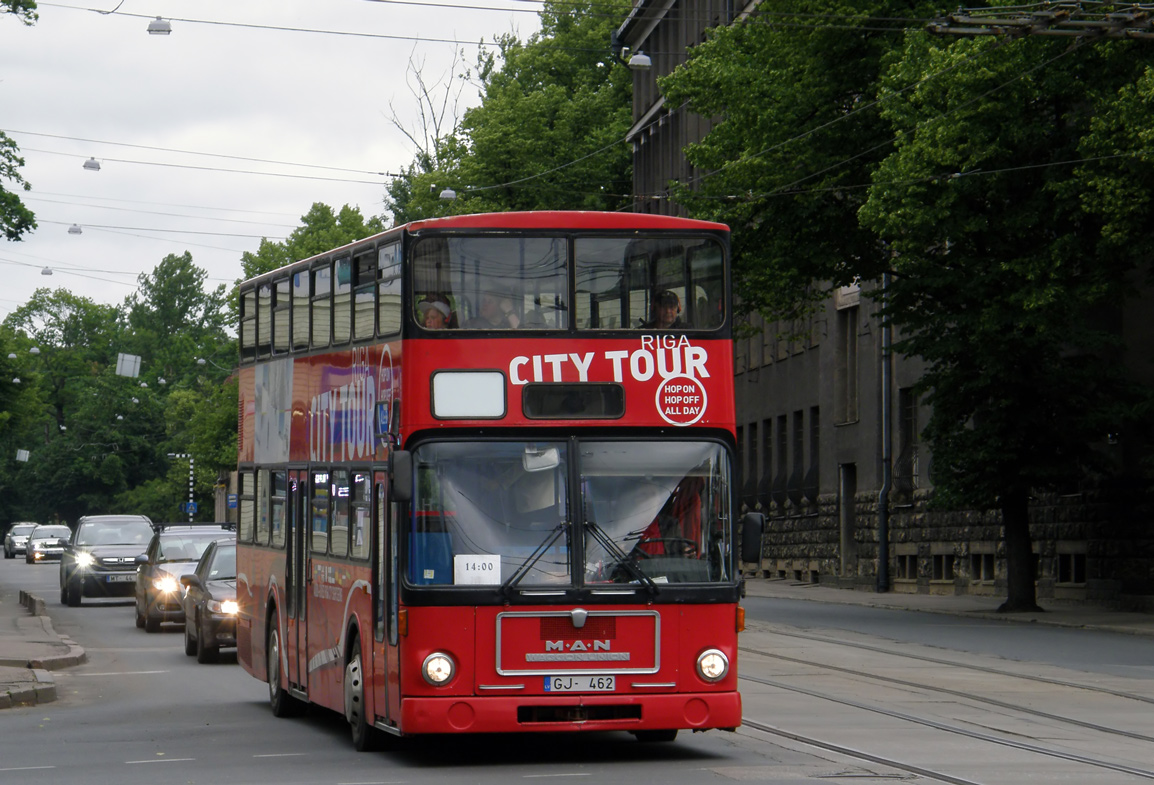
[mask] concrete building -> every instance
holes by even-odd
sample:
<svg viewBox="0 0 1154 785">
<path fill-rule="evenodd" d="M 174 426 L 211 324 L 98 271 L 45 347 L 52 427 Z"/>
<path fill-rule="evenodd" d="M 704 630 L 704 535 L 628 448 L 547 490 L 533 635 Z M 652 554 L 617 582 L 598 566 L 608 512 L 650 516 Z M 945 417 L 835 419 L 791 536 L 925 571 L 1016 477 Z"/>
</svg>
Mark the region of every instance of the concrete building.
<svg viewBox="0 0 1154 785">
<path fill-rule="evenodd" d="M 1005 594 L 1004 548 L 998 511 L 927 511 L 932 457 L 918 439 L 929 413 L 910 391 L 922 371 L 918 362 L 886 356 L 884 334 L 871 295 L 881 283 L 869 283 L 837 291 L 807 326 L 754 323 L 760 334 L 736 341 L 738 439 L 743 470 L 742 505 L 766 512 L 768 526 L 759 570 L 765 574 L 860 589 L 926 593 Z M 1154 611 L 1154 527 L 1147 507 L 1095 492 L 1035 498 L 1031 511 L 1039 598 L 1104 602 Z M 709 132 L 709 120 L 665 104 L 655 81 L 684 60 L 687 47 L 703 39 L 706 27 L 734 22 L 757 6 L 712 0 L 638 0 L 614 38 L 624 57 L 644 51 L 652 67 L 634 71 L 633 124 L 627 136 L 633 147 L 635 211 L 652 213 L 683 214 L 666 196 L 666 183 L 674 179 L 687 181 L 696 175 L 680 151 Z M 1147 297 L 1119 314 L 1135 364 L 1148 376 L 1153 336 Z"/>
</svg>

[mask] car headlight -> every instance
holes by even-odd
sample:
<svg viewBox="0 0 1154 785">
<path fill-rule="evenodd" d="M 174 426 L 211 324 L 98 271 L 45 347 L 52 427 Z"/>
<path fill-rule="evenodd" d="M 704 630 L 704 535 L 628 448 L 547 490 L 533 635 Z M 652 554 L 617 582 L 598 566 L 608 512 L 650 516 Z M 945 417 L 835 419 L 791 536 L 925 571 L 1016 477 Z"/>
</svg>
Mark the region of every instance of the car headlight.
<svg viewBox="0 0 1154 785">
<path fill-rule="evenodd" d="M 177 591 L 180 585 L 176 579 L 171 575 L 167 574 L 163 575 L 153 580 L 154 587 L 159 591 L 168 593 Z"/>
<path fill-rule="evenodd" d="M 698 674 L 705 680 L 711 682 L 716 682 L 724 678 L 728 671 L 729 667 L 728 659 L 724 653 L 716 649 L 710 649 L 703 652 L 698 656 L 696 666 Z"/>
<path fill-rule="evenodd" d="M 234 600 L 225 600 L 223 601 L 209 600 L 206 603 L 208 610 L 214 613 L 230 615 L 236 615 L 238 612 L 238 603 Z"/>
<path fill-rule="evenodd" d="M 76 555 L 76 562 L 77 566 L 82 568 L 90 566 L 94 564 L 95 560 L 93 556 L 86 552 L 81 552 Z"/>
<path fill-rule="evenodd" d="M 434 686 L 442 686 L 451 680 L 455 672 L 455 663 L 450 655 L 440 652 L 436 652 L 426 657 L 422 666 L 422 673 L 426 681 Z"/>
</svg>

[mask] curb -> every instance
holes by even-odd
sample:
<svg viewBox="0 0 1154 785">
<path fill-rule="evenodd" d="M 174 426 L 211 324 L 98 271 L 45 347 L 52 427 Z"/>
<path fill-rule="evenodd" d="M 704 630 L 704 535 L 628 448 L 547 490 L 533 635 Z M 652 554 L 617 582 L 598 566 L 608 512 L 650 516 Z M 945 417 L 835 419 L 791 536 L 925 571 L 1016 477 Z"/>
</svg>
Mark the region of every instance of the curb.
<svg viewBox="0 0 1154 785">
<path fill-rule="evenodd" d="M 25 667 L 31 672 L 32 680 L 28 684 L 14 685 L 0 693 L 0 709 L 41 704 L 57 700 L 56 683 L 50 671 L 76 666 L 88 662 L 84 649 L 71 639 L 56 633 L 46 612 L 46 605 L 43 599 L 22 589 L 19 593 L 19 603 L 35 617 L 46 634 L 57 638 L 68 647 L 68 653 L 43 657 L 35 657 L 20 663 L 3 663 L 19 667 Z"/>
<path fill-rule="evenodd" d="M 55 681 L 47 669 L 31 668 L 35 681 L 32 685 L 11 688 L 0 694 L 0 710 L 17 706 L 28 706 L 51 702 L 56 700 L 57 696 Z"/>
<path fill-rule="evenodd" d="M 20 594 L 20 604 L 29 610 L 32 616 L 39 618 L 42 626 L 47 634 L 54 635 L 69 648 L 68 654 L 55 655 L 41 658 L 33 658 L 27 662 L 27 666 L 33 669 L 39 669 L 50 671 L 76 666 L 87 662 L 86 652 L 74 640 L 56 633 L 52 626 L 51 619 L 47 614 L 45 600 L 21 589 Z"/>
</svg>

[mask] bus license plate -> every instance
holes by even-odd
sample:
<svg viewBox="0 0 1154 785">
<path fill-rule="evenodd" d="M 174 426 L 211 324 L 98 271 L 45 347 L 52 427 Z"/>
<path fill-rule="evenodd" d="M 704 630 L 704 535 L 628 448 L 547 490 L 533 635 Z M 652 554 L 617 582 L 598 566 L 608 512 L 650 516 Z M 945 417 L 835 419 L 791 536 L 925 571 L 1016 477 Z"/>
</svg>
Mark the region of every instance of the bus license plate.
<svg viewBox="0 0 1154 785">
<path fill-rule="evenodd" d="M 615 676 L 549 676 L 544 678 L 544 691 L 551 693 L 598 692 L 615 691 Z"/>
</svg>

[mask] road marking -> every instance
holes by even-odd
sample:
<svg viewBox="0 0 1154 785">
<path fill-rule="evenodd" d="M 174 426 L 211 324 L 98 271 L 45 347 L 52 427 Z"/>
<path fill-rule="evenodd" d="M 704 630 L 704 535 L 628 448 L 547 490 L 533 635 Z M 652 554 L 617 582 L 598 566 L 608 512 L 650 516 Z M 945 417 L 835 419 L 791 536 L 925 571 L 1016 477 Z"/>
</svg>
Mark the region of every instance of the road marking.
<svg viewBox="0 0 1154 785">
<path fill-rule="evenodd" d="M 578 777 L 591 776 L 591 773 L 558 773 L 556 774 L 537 774 L 523 775 L 523 778 L 542 778 L 565 777 Z"/>
<path fill-rule="evenodd" d="M 164 674 L 170 672 L 166 670 L 147 670 L 143 671 L 119 672 L 84 673 L 76 673 L 77 676 L 92 677 L 117 676 L 126 676 L 145 675 Z"/>
<path fill-rule="evenodd" d="M 255 758 L 270 758 L 283 757 L 304 756 L 308 753 L 279 753 L 277 754 L 259 754 L 252 756 Z"/>
<path fill-rule="evenodd" d="M 157 759 L 138 760 L 130 761 L 125 761 L 125 764 L 136 764 L 159 763 L 184 762 L 195 761 L 195 758 L 179 758 L 175 759 L 167 758 L 159 758 Z"/>
<path fill-rule="evenodd" d="M 31 766 L 29 767 L 0 768 L 0 772 L 14 772 L 19 771 L 42 770 L 53 769 L 57 767 L 53 766 Z"/>
</svg>

